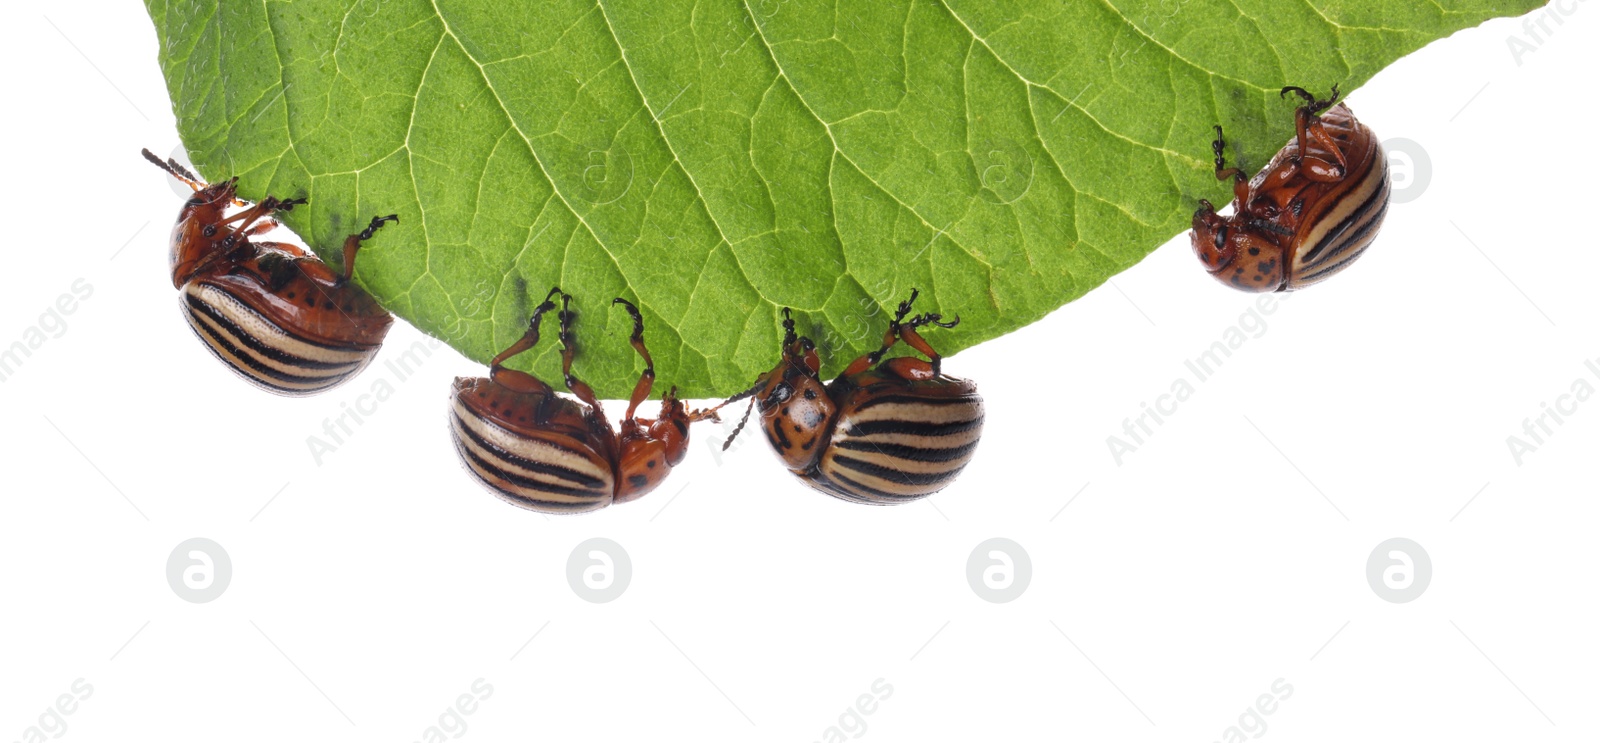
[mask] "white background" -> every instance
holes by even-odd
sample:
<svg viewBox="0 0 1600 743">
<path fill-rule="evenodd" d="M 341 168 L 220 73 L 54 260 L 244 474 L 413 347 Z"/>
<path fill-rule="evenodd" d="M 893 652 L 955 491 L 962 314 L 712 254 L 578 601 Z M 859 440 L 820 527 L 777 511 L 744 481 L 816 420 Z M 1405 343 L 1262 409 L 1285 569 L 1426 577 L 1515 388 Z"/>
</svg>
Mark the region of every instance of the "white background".
<svg viewBox="0 0 1600 743">
<path fill-rule="evenodd" d="M 167 231 L 181 201 L 137 149 L 168 153 L 178 144 L 150 25 L 139 4 L 7 6 L 4 198 L 6 289 L 0 293 L 0 347 L 17 340 L 81 277 L 94 292 L 0 389 L 0 607 L 0 741 L 19 740 L 78 678 L 94 689 L 54 731 L 66 740 L 419 740 L 478 678 L 494 690 L 453 733 L 477 741 L 560 739 L 822 740 L 841 722 L 869 740 L 1219 740 L 1241 719 L 1266 740 L 1593 740 L 1598 731 L 1594 570 L 1600 402 L 1586 401 L 1518 464 L 1506 441 L 1581 378 L 1600 388 L 1585 359 L 1600 359 L 1594 71 L 1600 68 L 1600 8 L 1568 1 L 1570 16 L 1531 37 L 1520 20 L 1495 21 L 1408 56 L 1348 98 L 1379 137 L 1414 139 L 1433 162 L 1422 197 L 1394 205 L 1376 246 L 1345 275 L 1281 302 L 1213 377 L 1197 383 L 1186 367 L 1256 303 L 1204 277 L 1182 236 L 1089 296 L 1020 331 L 947 360 L 946 371 L 977 380 L 989 405 L 985 439 L 972 466 L 947 492 L 906 508 L 872 509 L 825 498 L 788 479 L 757 437 L 718 459 L 715 426 L 697 430 L 690 457 L 661 490 L 638 502 L 581 517 L 546 517 L 505 506 L 466 477 L 450 447 L 444 416 L 449 379 L 482 370 L 444 347 L 403 383 L 382 365 L 423 338 L 401 322 L 366 375 L 320 398 L 288 400 L 251 389 L 211 358 L 180 320 L 166 262 Z M 192 605 L 168 587 L 165 564 L 175 545 L 196 535 L 217 541 L 232 559 L 232 583 L 217 601 Z M 1367 555 L 1391 536 L 1416 540 L 1432 558 L 1432 583 L 1415 602 L 1387 603 L 1367 583 Z M 568 554 L 589 537 L 615 539 L 632 559 L 632 582 L 616 602 L 592 605 L 567 584 Z M 991 536 L 1015 540 L 1032 560 L 1032 583 L 1010 604 L 982 601 L 966 579 L 969 553 Z M 1118 465 L 1106 442 L 1181 377 L 1197 391 Z M 305 442 L 383 378 L 397 391 L 318 466 Z M 1280 679 L 1294 689 L 1260 725 L 1245 712 Z M 846 712 L 880 679 L 893 690 L 867 715 Z M 1538 48 L 1515 59 L 1508 37 Z"/>
</svg>

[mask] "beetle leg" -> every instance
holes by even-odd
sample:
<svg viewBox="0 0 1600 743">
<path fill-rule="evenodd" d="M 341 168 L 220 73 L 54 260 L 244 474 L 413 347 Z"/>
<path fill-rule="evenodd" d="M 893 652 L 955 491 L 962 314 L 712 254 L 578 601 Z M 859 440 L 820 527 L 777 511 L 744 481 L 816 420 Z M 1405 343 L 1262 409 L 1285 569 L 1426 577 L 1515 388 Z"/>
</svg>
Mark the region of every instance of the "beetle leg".
<svg viewBox="0 0 1600 743">
<path fill-rule="evenodd" d="M 243 220 L 240 230 L 257 219 L 273 213 L 291 211 L 294 206 L 306 204 L 308 199 L 302 197 L 281 200 L 269 195 L 265 199 L 242 212 L 222 220 L 223 224 Z"/>
<path fill-rule="evenodd" d="M 559 292 L 559 288 L 554 288 L 545 300 L 535 308 L 530 319 L 528 328 L 520 339 L 504 351 L 493 358 L 490 365 L 490 378 L 505 387 L 520 392 L 541 393 L 554 399 L 554 391 L 548 384 L 525 372 L 504 368 L 503 363 L 512 357 L 534 347 L 540 339 L 540 326 L 543 315 L 555 308 L 555 303 L 548 298 Z"/>
<path fill-rule="evenodd" d="M 219 224 L 229 224 L 235 222 L 241 223 L 234 229 L 241 230 L 246 230 L 256 221 L 272 213 L 276 200 L 272 196 L 230 217 L 220 220 Z"/>
<path fill-rule="evenodd" d="M 539 342 L 542 316 L 556 307 L 551 298 L 561 293 L 559 287 L 554 287 L 542 303 L 535 308 L 529 322 L 529 328 L 519 340 L 504 351 L 493 358 L 491 362 L 491 372 L 497 371 L 503 368 L 503 363 L 512 357 L 534 347 Z"/>
<path fill-rule="evenodd" d="M 225 225 L 234 222 L 240 222 L 234 229 L 245 234 L 255 234 L 250 231 L 254 223 L 263 218 L 268 218 L 275 213 L 291 211 L 294 206 L 306 203 L 306 198 L 294 198 L 286 200 L 279 200 L 269 195 L 266 199 L 233 216 L 220 220 L 219 224 Z"/>
<path fill-rule="evenodd" d="M 624 422 L 633 420 L 638 405 L 649 397 L 655 377 L 654 363 L 643 341 L 643 320 L 638 308 L 632 303 L 620 297 L 613 299 L 613 304 L 622 304 L 633 319 L 633 329 L 629 342 L 644 360 L 646 365 L 634 389 L 624 418 Z"/>
<path fill-rule="evenodd" d="M 1342 180 L 1347 172 L 1347 165 L 1338 143 L 1327 132 L 1318 114 L 1334 105 L 1340 98 L 1338 86 L 1334 84 L 1330 97 L 1325 100 L 1319 100 L 1305 89 L 1294 86 L 1286 86 L 1280 92 L 1280 97 L 1293 92 L 1304 100 L 1306 104 L 1296 109 L 1296 140 L 1298 155 L 1295 159 L 1299 166 L 1297 172 L 1313 181 L 1329 183 Z M 1321 148 L 1332 155 L 1333 163 L 1321 157 L 1309 156 L 1308 144 L 1314 139 Z M 1267 190 L 1265 183 L 1262 190 Z"/>
<path fill-rule="evenodd" d="M 570 295 L 561 293 L 561 309 L 558 314 L 559 326 L 559 338 L 562 344 L 561 352 L 565 385 L 570 391 L 591 408 L 593 416 L 602 423 L 605 421 L 603 410 L 592 389 L 588 384 L 578 379 L 572 372 L 572 364 L 575 354 L 575 338 L 572 332 L 572 323 L 576 314 L 570 310 Z"/>
<path fill-rule="evenodd" d="M 1256 190 L 1260 193 L 1268 193 L 1276 190 L 1294 179 L 1302 172 L 1304 160 L 1297 155 L 1291 158 L 1286 158 L 1280 162 L 1276 169 L 1269 172 L 1259 182 Z M 1241 202 L 1241 208 L 1250 206 Z"/>
<path fill-rule="evenodd" d="M 899 338 L 901 324 L 919 293 L 917 289 L 913 288 L 911 295 L 908 299 L 900 303 L 895 314 L 884 334 L 881 348 L 857 358 L 842 372 L 840 376 L 849 376 L 865 371 L 879 362 L 883 355 L 889 351 Z"/>
<path fill-rule="evenodd" d="M 933 379 L 939 376 L 942 357 L 921 337 L 916 328 L 920 326 L 930 324 L 946 328 L 955 327 L 959 322 L 959 316 L 948 322 L 941 322 L 942 316 L 936 313 L 929 313 L 915 317 L 898 327 L 900 338 L 919 352 L 928 357 L 927 361 L 908 356 L 895 358 L 885 362 L 884 366 L 889 372 L 907 380 L 916 381 Z"/>
<path fill-rule="evenodd" d="M 863 372 L 875 365 L 882 357 L 897 341 L 899 337 L 896 324 L 892 324 L 884 333 L 882 345 L 878 350 L 867 353 L 857 358 L 842 372 L 840 376 L 849 376 Z"/>
<path fill-rule="evenodd" d="M 783 320 L 782 325 L 784 329 L 784 337 L 782 343 L 782 348 L 786 350 L 790 348 L 796 341 L 797 337 L 795 327 L 795 322 L 792 316 L 791 308 L 785 307 L 782 310 Z"/>
<path fill-rule="evenodd" d="M 932 363 L 927 361 L 910 356 L 901 356 L 886 361 L 881 368 L 903 379 L 911 381 L 924 381 L 933 379 L 939 376 Z"/>
<path fill-rule="evenodd" d="M 269 241 L 251 242 L 260 252 L 273 251 L 280 251 L 288 254 L 297 260 L 304 259 L 321 262 L 315 255 L 298 245 L 290 243 L 282 243 Z"/>
<path fill-rule="evenodd" d="M 1242 202 L 1248 192 L 1247 180 L 1242 169 L 1238 167 L 1227 168 L 1224 154 L 1225 142 L 1221 126 L 1213 125 L 1216 136 L 1212 143 L 1214 154 L 1215 175 L 1218 181 L 1230 178 L 1234 179 L 1234 186 L 1235 198 Z"/>
<path fill-rule="evenodd" d="M 942 321 L 940 314 L 928 313 L 914 318 L 900 328 L 901 338 L 918 351 L 928 357 L 931 370 L 934 376 L 939 375 L 942 358 L 920 335 L 915 329 L 921 325 L 930 324 L 945 328 L 953 328 L 960 322 L 959 315 L 947 323 Z"/>
<path fill-rule="evenodd" d="M 1319 100 L 1312 94 L 1303 88 L 1296 86 L 1285 86 L 1280 91 L 1280 98 L 1285 97 L 1288 93 L 1293 92 L 1305 102 L 1303 108 L 1313 115 L 1317 114 L 1332 107 L 1339 100 L 1341 95 L 1338 84 L 1334 84 L 1331 88 L 1330 97 L 1324 100 Z"/>
<path fill-rule="evenodd" d="M 348 236 L 343 246 L 343 273 L 341 282 L 348 282 L 353 276 L 355 257 L 361 245 L 364 241 L 372 239 L 374 232 L 388 222 L 398 222 L 398 216 L 393 214 L 386 216 L 374 217 L 367 227 L 361 232 Z"/>
<path fill-rule="evenodd" d="M 1303 88 L 1296 86 L 1284 86 L 1280 91 L 1280 98 L 1285 97 L 1288 93 L 1292 92 L 1304 100 L 1308 105 L 1316 103 L 1316 97 Z"/>
<path fill-rule="evenodd" d="M 1297 116 L 1302 157 L 1301 174 L 1311 180 L 1321 182 L 1336 182 L 1344 179 L 1347 173 L 1347 164 L 1339 145 L 1327 131 L 1319 117 L 1302 108 Z M 1328 153 L 1332 155 L 1332 162 L 1320 157 L 1305 156 L 1307 138 L 1314 140 Z"/>
<path fill-rule="evenodd" d="M 258 222 L 245 229 L 239 231 L 246 236 L 254 236 L 263 234 L 272 230 L 281 225 L 274 219 L 269 218 L 263 221 Z"/>
</svg>

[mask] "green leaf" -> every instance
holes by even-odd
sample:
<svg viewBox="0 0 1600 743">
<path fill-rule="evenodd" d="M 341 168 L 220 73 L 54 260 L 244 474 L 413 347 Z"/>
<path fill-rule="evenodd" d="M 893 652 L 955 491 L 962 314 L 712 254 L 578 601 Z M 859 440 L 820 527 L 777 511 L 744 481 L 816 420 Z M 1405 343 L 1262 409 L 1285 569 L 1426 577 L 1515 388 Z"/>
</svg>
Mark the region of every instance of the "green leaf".
<svg viewBox="0 0 1600 743">
<path fill-rule="evenodd" d="M 1246 167 L 1260 167 L 1290 136 L 1293 103 L 1277 97 L 1283 84 L 1351 90 L 1397 58 L 1456 30 L 1538 6 L 1533 0 L 1305 0 L 898 0 L 616 0 L 515 3 L 501 0 L 269 0 L 259 3 L 147 0 L 182 140 L 204 177 L 240 176 L 243 196 L 309 196 L 285 221 L 331 263 L 344 236 L 378 214 L 400 214 L 361 255 L 357 280 L 392 311 L 475 359 L 485 361 L 520 337 L 533 306 L 557 283 L 577 300 L 578 373 L 606 397 L 625 397 L 641 366 L 626 341 L 631 322 L 609 299 L 626 296 L 642 306 L 660 379 L 692 397 L 731 394 L 777 363 L 781 306 L 794 307 L 831 373 L 879 343 L 887 312 L 918 287 L 919 309 L 962 318 L 958 328 L 927 333 L 946 355 L 1023 326 L 1092 289 L 1185 229 L 1198 197 L 1226 200 L 1228 190 L 1211 177 L 1211 125 L 1223 122 Z M 558 378 L 554 332 L 515 364 Z"/>
</svg>

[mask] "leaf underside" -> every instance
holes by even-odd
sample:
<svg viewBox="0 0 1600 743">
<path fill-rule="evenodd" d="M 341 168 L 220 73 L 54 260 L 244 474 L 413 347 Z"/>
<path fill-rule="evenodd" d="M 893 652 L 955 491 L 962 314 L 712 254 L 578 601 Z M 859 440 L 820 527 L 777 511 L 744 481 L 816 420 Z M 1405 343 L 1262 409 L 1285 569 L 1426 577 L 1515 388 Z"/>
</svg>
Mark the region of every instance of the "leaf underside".
<svg viewBox="0 0 1600 743">
<path fill-rule="evenodd" d="M 619 295 L 640 304 L 660 380 L 692 398 L 732 394 L 777 362 L 782 306 L 796 309 L 800 330 L 816 340 L 828 374 L 879 344 L 889 312 L 917 287 L 918 310 L 960 316 L 959 327 L 925 334 L 946 356 L 1034 321 L 1129 267 L 1187 227 L 1197 198 L 1225 201 L 1229 192 L 1211 176 L 1211 125 L 1226 126 L 1230 157 L 1258 169 L 1291 135 L 1293 102 L 1278 98 L 1283 84 L 1351 90 L 1392 61 L 1435 39 L 1495 16 L 1526 12 L 1538 2 L 1395 0 L 1007 0 L 599 0 L 515 3 L 474 0 L 315 0 L 244 2 L 147 0 L 182 141 L 205 178 L 238 177 L 245 198 L 308 196 L 284 221 L 335 266 L 343 237 L 379 214 L 400 214 L 361 254 L 356 277 L 387 309 L 483 362 L 521 337 L 533 308 L 555 284 L 575 296 L 579 357 L 574 370 L 604 397 L 626 397 L 642 366 L 626 341 L 632 322 L 609 301 Z M 559 380 L 553 315 L 540 346 L 511 364 Z"/>
</svg>

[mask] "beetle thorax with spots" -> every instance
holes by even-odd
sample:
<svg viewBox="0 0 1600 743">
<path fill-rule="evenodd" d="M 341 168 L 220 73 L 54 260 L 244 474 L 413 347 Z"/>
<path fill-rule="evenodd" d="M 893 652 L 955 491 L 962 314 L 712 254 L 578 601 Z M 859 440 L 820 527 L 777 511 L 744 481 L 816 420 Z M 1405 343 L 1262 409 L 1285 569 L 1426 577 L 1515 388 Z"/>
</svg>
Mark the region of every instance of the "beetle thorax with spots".
<svg viewBox="0 0 1600 743">
<path fill-rule="evenodd" d="M 809 339 L 792 339 L 786 345 L 783 363 L 762 377 L 761 391 L 757 393 L 756 403 L 762 417 L 762 426 L 765 436 L 780 459 L 791 471 L 802 472 L 811 468 L 819 459 L 835 418 L 836 407 L 819 375 L 820 361 Z"/>
</svg>

